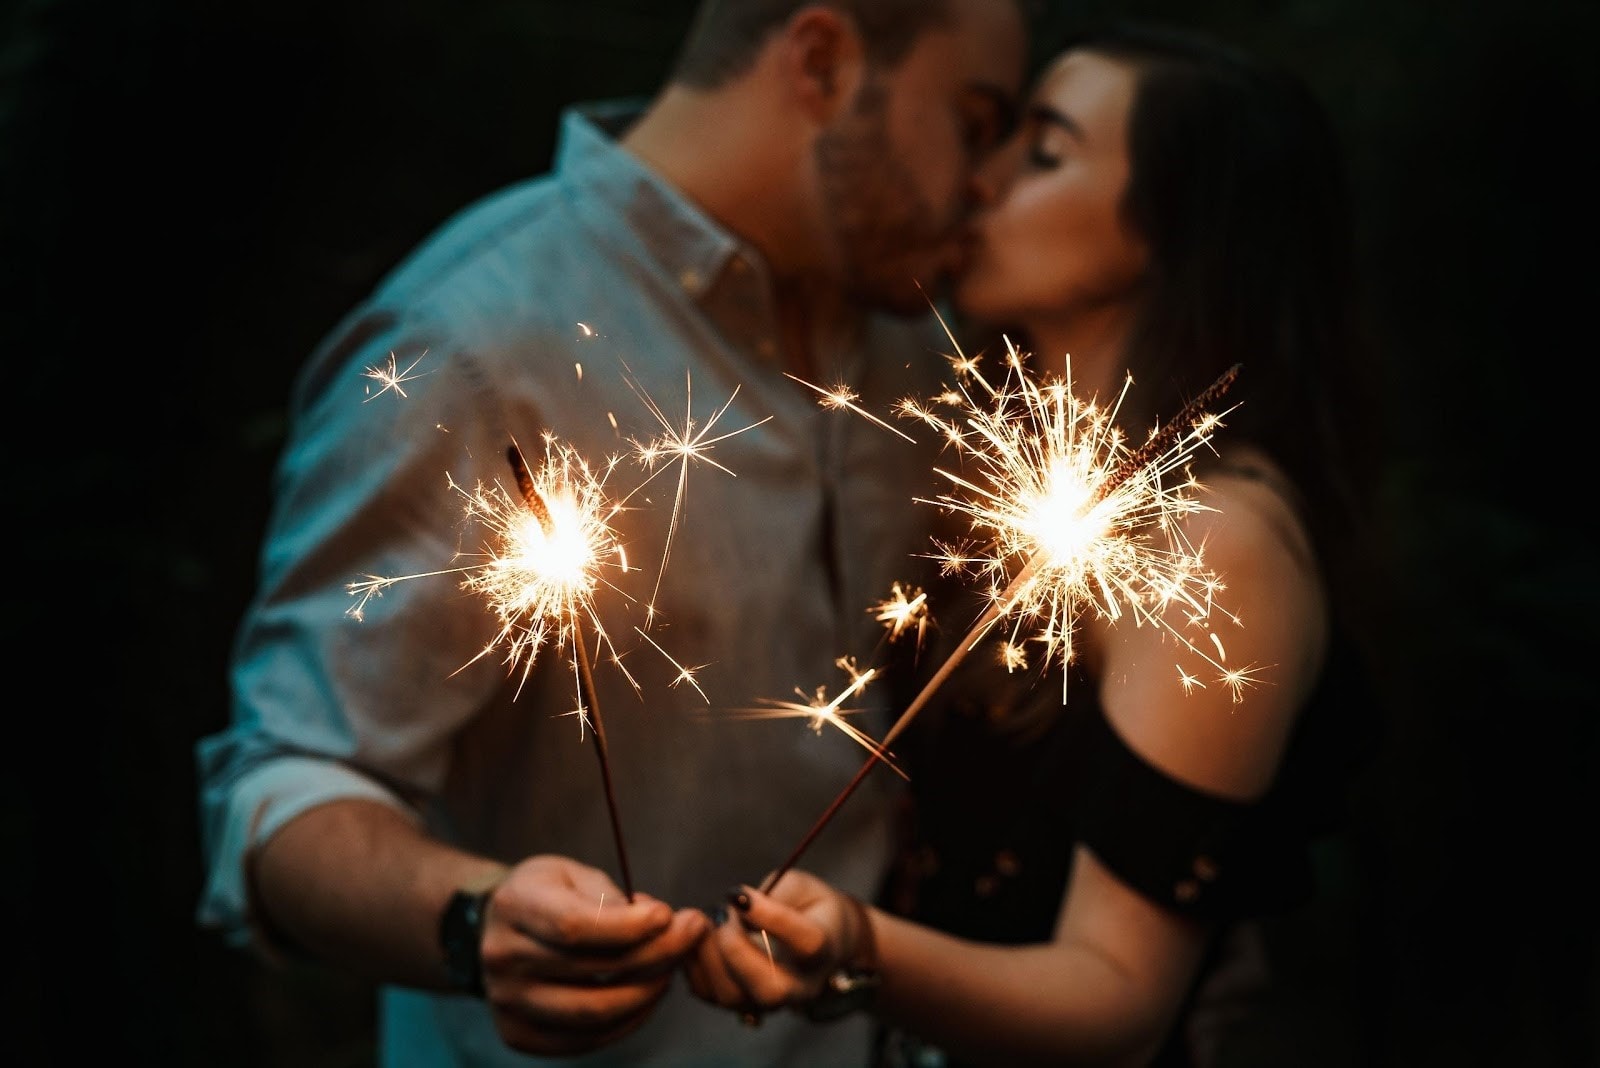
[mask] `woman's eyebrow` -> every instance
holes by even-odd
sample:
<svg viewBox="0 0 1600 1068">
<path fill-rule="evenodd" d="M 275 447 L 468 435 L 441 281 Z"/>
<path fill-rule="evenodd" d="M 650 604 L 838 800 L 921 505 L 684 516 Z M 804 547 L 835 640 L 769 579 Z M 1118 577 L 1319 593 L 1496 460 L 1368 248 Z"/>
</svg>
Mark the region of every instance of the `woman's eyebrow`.
<svg viewBox="0 0 1600 1068">
<path fill-rule="evenodd" d="M 1028 106 L 1027 115 L 1030 120 L 1039 124 L 1059 126 L 1080 142 L 1084 139 L 1084 130 L 1072 117 L 1048 105 L 1035 103 Z"/>
</svg>

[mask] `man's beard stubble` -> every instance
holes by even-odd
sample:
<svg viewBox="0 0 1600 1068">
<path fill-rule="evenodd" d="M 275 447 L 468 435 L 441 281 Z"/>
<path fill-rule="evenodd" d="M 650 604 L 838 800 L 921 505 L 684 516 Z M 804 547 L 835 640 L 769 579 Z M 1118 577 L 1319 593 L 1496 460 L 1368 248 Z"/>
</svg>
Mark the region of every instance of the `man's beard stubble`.
<svg viewBox="0 0 1600 1068">
<path fill-rule="evenodd" d="M 920 192 L 913 173 L 893 151 L 887 127 L 887 92 L 881 80 L 873 77 L 860 89 L 853 109 L 820 136 L 814 153 L 825 206 L 841 256 L 841 286 L 847 296 L 862 305 L 900 315 L 917 315 L 928 311 L 930 297 L 945 282 L 943 278 L 917 277 L 917 270 L 934 271 L 932 257 L 951 234 L 952 224 L 942 223 Z"/>
</svg>

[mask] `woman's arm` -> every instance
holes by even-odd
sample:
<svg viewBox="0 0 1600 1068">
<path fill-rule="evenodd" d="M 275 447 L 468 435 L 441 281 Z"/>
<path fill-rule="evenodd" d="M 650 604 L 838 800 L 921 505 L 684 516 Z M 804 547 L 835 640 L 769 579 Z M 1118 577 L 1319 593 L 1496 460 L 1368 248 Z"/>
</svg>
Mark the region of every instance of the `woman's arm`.
<svg viewBox="0 0 1600 1068">
<path fill-rule="evenodd" d="M 1172 625 L 1239 680 L 1234 684 L 1164 629 L 1124 616 L 1087 625 L 1084 648 L 1109 723 L 1126 745 L 1169 777 L 1205 793 L 1239 801 L 1258 799 L 1270 785 L 1298 709 L 1315 679 L 1326 638 L 1323 595 L 1313 562 L 1291 509 L 1263 483 L 1227 475 L 1206 491 L 1207 511 L 1190 516 L 1186 532 L 1227 586 L 1216 598 L 1237 623 L 1219 613 L 1207 629 L 1191 630 L 1173 609 Z M 866 913 L 882 982 L 874 1012 L 963 1059 L 999 1063 L 1139 1064 L 1158 1048 L 1181 1008 L 1204 954 L 1209 927 L 1145 896 L 1120 879 L 1091 849 L 1078 845 L 1058 926 L 1050 943 L 1027 946 L 988 945 L 960 939 L 874 909 Z M 842 895 L 803 872 L 790 871 L 775 888 L 775 898 L 748 891 L 749 907 L 708 936 L 690 969 L 691 984 L 707 1000 L 747 1010 L 803 1003 L 817 994 L 829 972 L 862 956 L 859 914 Z"/>
</svg>

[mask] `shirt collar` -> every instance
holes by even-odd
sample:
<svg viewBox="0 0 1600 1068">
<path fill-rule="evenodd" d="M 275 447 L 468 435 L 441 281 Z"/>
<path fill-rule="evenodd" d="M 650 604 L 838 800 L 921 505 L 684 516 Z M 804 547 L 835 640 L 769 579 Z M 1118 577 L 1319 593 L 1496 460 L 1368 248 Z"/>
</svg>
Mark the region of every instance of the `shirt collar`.
<svg viewBox="0 0 1600 1068">
<path fill-rule="evenodd" d="M 661 266 L 694 301 L 705 295 L 736 255 L 753 263 L 763 262 L 754 249 L 716 222 L 615 140 L 642 111 L 643 100 L 625 99 L 579 104 L 563 112 L 554 168 L 557 178 L 577 203 L 594 202 L 606 213 L 609 222 L 600 229 L 614 234 L 619 223 L 647 257 Z"/>
</svg>

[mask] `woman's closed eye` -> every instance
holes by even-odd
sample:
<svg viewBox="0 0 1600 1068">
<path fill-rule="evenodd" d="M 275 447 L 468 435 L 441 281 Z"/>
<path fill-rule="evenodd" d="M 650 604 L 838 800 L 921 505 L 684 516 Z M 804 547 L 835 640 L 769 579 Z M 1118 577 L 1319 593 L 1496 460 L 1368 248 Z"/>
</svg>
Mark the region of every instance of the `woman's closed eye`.
<svg viewBox="0 0 1600 1068">
<path fill-rule="evenodd" d="M 1061 165 L 1077 140 L 1082 138 L 1081 128 L 1072 118 L 1048 106 L 1037 105 L 1029 109 L 1028 119 L 1030 128 L 1027 158 L 1030 165 L 1044 169 L 1051 169 Z"/>
<path fill-rule="evenodd" d="M 1027 157 L 1029 164 L 1040 169 L 1054 169 L 1062 163 L 1061 155 L 1049 149 L 1041 141 L 1034 141 L 1028 146 Z"/>
</svg>

